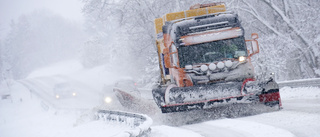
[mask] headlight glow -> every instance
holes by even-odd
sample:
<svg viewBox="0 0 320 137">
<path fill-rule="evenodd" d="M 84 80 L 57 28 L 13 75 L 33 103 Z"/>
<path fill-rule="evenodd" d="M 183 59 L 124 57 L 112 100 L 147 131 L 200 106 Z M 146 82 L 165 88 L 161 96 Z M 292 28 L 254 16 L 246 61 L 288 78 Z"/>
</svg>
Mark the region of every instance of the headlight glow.
<svg viewBox="0 0 320 137">
<path fill-rule="evenodd" d="M 239 62 L 241 62 L 245 61 L 246 58 L 244 56 L 240 56 L 239 58 Z"/>
<path fill-rule="evenodd" d="M 54 96 L 58 99 L 61 97 L 58 95 Z"/>
<path fill-rule="evenodd" d="M 71 94 L 74 96 L 76 96 L 76 93 L 74 92 Z"/>
<path fill-rule="evenodd" d="M 112 98 L 108 97 L 107 97 L 103 100 L 107 103 L 111 103 L 112 102 Z"/>
</svg>

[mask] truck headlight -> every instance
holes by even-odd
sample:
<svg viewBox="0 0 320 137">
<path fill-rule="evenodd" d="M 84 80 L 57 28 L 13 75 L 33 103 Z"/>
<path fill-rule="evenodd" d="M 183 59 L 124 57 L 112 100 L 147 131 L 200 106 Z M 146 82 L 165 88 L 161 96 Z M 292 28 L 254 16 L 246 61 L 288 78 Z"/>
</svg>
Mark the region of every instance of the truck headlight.
<svg viewBox="0 0 320 137">
<path fill-rule="evenodd" d="M 239 62 L 241 62 L 245 61 L 246 58 L 244 56 L 240 56 L 239 58 Z"/>
<path fill-rule="evenodd" d="M 105 97 L 104 101 L 107 103 L 111 103 L 112 102 L 112 98 L 110 97 Z"/>
<path fill-rule="evenodd" d="M 74 92 L 73 91 L 72 96 L 76 96 L 76 93 Z"/>
<path fill-rule="evenodd" d="M 54 96 L 58 99 L 61 97 L 58 95 Z"/>
</svg>

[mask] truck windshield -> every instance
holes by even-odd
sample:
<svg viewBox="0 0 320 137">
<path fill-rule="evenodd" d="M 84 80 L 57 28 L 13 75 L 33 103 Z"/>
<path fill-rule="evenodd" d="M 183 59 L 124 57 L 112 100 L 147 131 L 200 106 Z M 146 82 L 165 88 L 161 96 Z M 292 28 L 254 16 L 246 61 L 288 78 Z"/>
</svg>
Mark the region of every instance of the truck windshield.
<svg viewBox="0 0 320 137">
<path fill-rule="evenodd" d="M 247 56 L 247 51 L 244 38 L 242 35 L 242 37 L 232 38 L 233 39 L 222 40 L 199 44 L 187 46 L 181 46 L 178 50 L 179 57 L 180 67 L 184 69 L 185 65 L 190 65 L 202 63 L 209 63 L 217 61 L 220 61 L 229 58 L 237 58 L 241 56 Z"/>
</svg>

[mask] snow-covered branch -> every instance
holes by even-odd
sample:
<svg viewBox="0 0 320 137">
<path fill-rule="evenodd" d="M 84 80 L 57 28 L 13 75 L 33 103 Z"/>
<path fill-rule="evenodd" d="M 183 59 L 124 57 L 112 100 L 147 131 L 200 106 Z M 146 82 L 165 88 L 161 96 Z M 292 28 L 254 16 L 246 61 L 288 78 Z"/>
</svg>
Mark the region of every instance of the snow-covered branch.
<svg viewBox="0 0 320 137">
<path fill-rule="evenodd" d="M 309 53 L 308 55 L 311 56 L 308 58 L 312 61 L 310 62 L 313 67 L 318 67 L 317 63 L 316 65 L 315 56 L 313 50 L 311 48 L 311 44 L 308 39 L 303 36 L 300 32 L 301 31 L 298 31 L 297 27 L 296 27 L 292 24 L 290 20 L 277 6 L 273 3 L 269 1 L 265 0 L 263 0 L 267 5 L 276 11 L 276 13 L 278 13 L 283 20 L 288 26 L 298 37 L 299 38 L 300 38 L 303 43 L 303 44 L 307 46 L 307 50 L 303 50 L 301 51 L 305 51 Z M 303 49 L 305 49 L 304 47 Z"/>
</svg>

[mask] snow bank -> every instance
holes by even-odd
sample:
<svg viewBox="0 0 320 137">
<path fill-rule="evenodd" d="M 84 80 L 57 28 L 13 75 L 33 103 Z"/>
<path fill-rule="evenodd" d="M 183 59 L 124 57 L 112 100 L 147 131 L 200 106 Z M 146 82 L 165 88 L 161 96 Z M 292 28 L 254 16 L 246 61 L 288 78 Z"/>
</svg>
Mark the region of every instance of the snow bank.
<svg viewBox="0 0 320 137">
<path fill-rule="evenodd" d="M 50 65 L 50 66 L 39 69 L 29 74 L 27 78 L 43 77 L 46 76 L 63 75 L 68 75 L 77 72 L 82 69 L 83 69 L 82 63 L 76 60 L 67 60 L 69 61 L 65 61 Z"/>
<path fill-rule="evenodd" d="M 167 126 L 163 125 L 159 126 L 156 126 L 152 127 L 152 132 L 150 136 L 153 137 L 203 137 L 203 136 L 199 134 L 192 131 L 180 128 Z"/>
<path fill-rule="evenodd" d="M 6 96 L 10 95 L 10 89 L 8 85 L 10 85 L 11 81 L 10 83 L 7 79 L 6 81 L 2 81 L 0 84 L 0 99 L 5 98 L 6 98 Z"/>
<path fill-rule="evenodd" d="M 54 77 L 63 76 L 63 77 L 79 81 L 95 89 L 100 91 L 106 85 L 113 85 L 116 81 L 120 80 L 124 77 L 127 77 L 123 75 L 125 74 L 119 74 L 119 73 L 115 67 L 116 66 L 108 65 L 104 65 L 95 67 L 90 69 L 84 68 L 80 61 L 78 60 L 67 60 L 69 61 L 65 61 L 53 64 L 49 66 L 36 70 L 28 75 L 27 79 L 35 78 L 40 77 Z"/>
<path fill-rule="evenodd" d="M 34 96 L 31 95 L 28 89 L 21 85 L 16 83 L 17 84 L 12 85 L 11 96 L 12 94 L 12 101 L 4 100 L 0 100 L 0 136 L 11 137 L 44 137 L 42 136 L 50 137 L 57 136 L 57 133 L 62 132 L 68 127 L 72 127 L 72 122 L 76 117 L 71 116 L 67 115 L 62 117 L 54 115 L 53 113 L 49 113 L 42 108 L 40 104 L 41 101 Z"/>
<path fill-rule="evenodd" d="M 314 40 L 314 42 L 319 43 L 320 41 L 320 35 L 318 35 Z"/>
<path fill-rule="evenodd" d="M 47 111 L 41 104 L 41 99 L 34 95 L 30 93 L 29 89 L 18 83 L 14 83 L 11 88 L 12 99 L 0 100 L 0 136 L 7 137 L 74 137 L 89 137 L 87 136 L 103 137 L 107 136 L 128 137 L 130 133 L 122 132 L 132 130 L 127 126 L 116 124 L 111 125 L 106 123 L 102 121 L 90 121 L 83 124 L 77 125 L 76 123 L 78 119 L 82 113 L 81 111 L 67 110 L 63 113 L 59 113 L 55 110 Z"/>
<path fill-rule="evenodd" d="M 251 121 L 242 120 L 234 119 L 222 119 L 220 120 L 210 121 L 202 123 L 191 125 L 183 126 L 183 128 L 191 130 L 196 131 L 201 134 L 205 136 L 210 136 L 214 135 L 215 136 L 232 137 L 236 136 L 251 137 L 270 137 L 274 136 L 289 137 L 294 137 L 294 135 L 290 132 L 280 128 L 255 122 Z"/>
<path fill-rule="evenodd" d="M 282 100 L 293 100 L 300 99 L 315 99 L 320 98 L 320 88 L 316 87 L 304 87 L 296 88 L 284 87 L 280 89 L 280 95 Z"/>
<path fill-rule="evenodd" d="M 61 134 L 62 137 L 112 137 L 129 137 L 130 135 L 129 133 L 123 132 L 129 130 L 130 129 L 126 126 L 116 124 L 110 125 L 112 124 L 107 124 L 103 121 L 93 121 L 88 123 L 72 128 L 71 128 L 65 133 Z"/>
<path fill-rule="evenodd" d="M 75 73 L 68 75 L 70 77 L 88 85 L 89 85 L 97 90 L 101 90 L 102 89 L 104 85 L 113 85 L 118 78 L 120 77 L 118 73 L 111 70 L 112 69 L 108 67 L 110 66 L 100 66 L 90 69 L 83 69 Z"/>
</svg>

